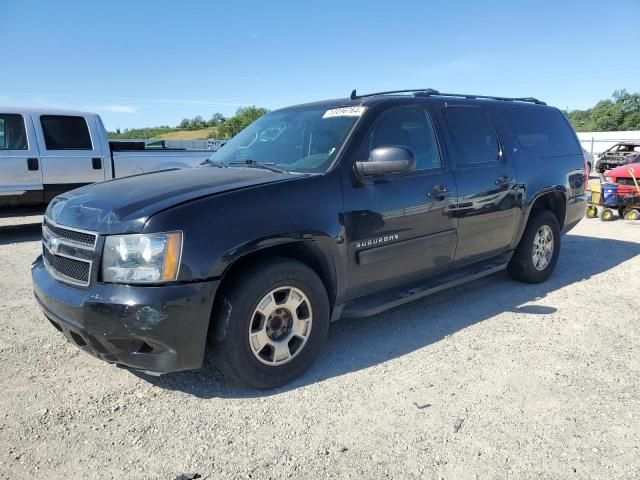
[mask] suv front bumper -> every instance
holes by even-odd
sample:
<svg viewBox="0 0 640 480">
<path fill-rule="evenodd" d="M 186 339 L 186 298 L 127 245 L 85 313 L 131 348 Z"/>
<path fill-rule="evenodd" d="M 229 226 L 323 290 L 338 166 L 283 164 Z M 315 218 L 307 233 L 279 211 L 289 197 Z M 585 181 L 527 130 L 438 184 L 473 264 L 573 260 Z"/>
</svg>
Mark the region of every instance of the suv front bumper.
<svg viewBox="0 0 640 480">
<path fill-rule="evenodd" d="M 220 281 L 150 287 L 109 284 L 96 284 L 86 289 L 68 286 L 54 279 L 46 269 L 40 255 L 32 265 L 32 277 L 35 296 L 46 317 L 60 331 L 74 344 L 89 353 L 105 361 L 145 371 L 162 373 L 199 368 L 203 361 L 210 316 L 215 294 Z"/>
</svg>

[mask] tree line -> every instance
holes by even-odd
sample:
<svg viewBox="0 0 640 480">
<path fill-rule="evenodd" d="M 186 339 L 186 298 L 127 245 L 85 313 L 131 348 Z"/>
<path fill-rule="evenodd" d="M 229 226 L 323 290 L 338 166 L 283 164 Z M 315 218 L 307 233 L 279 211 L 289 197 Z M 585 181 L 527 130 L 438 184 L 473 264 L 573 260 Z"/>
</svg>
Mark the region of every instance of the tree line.
<svg viewBox="0 0 640 480">
<path fill-rule="evenodd" d="M 585 110 L 578 110 L 566 111 L 565 113 L 572 124 L 577 131 L 613 131 L 640 130 L 640 92 L 636 93 L 629 93 L 624 89 L 614 91 L 611 99 L 601 100 L 592 108 Z"/>
<path fill-rule="evenodd" d="M 253 106 L 239 108 L 234 116 L 227 118 L 220 113 L 213 114 L 209 120 L 204 120 L 203 116 L 197 116 L 191 119 L 185 118 L 175 127 L 171 127 L 166 125 L 155 127 L 118 130 L 112 132 L 108 132 L 109 138 L 116 139 L 144 139 L 153 138 L 164 134 L 182 131 L 186 131 L 210 129 L 205 138 L 226 139 L 231 138 L 263 115 L 269 111 L 265 108 Z"/>
</svg>

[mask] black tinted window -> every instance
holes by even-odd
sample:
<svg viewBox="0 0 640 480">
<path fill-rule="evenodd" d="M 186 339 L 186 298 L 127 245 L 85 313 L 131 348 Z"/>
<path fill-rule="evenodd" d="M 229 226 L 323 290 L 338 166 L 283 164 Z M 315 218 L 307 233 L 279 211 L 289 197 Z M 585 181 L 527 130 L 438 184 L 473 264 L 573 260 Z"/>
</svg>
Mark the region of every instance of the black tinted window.
<svg viewBox="0 0 640 480">
<path fill-rule="evenodd" d="M 499 144 L 494 126 L 487 112 L 480 108 L 470 107 L 454 107 L 446 107 L 446 117 L 456 151 L 457 165 L 462 166 L 498 160 L 500 149 Z"/>
<path fill-rule="evenodd" d="M 581 154 L 581 149 L 566 118 L 559 111 L 548 108 L 509 108 L 504 111 L 505 117 L 522 148 L 527 153 L 536 157 L 553 157 L 557 156 Z"/>
<path fill-rule="evenodd" d="M 371 133 L 367 143 L 368 149 L 367 156 L 375 148 L 385 146 L 404 146 L 410 148 L 416 156 L 417 170 L 433 169 L 441 166 L 440 156 L 437 142 L 431 121 L 426 111 L 418 107 L 408 107 L 392 110 L 383 114 Z"/>
<path fill-rule="evenodd" d="M 41 123 L 44 135 L 47 150 L 93 150 L 88 127 L 84 117 L 71 116 L 43 115 L 41 118 Z"/>
<path fill-rule="evenodd" d="M 0 114 L 0 149 L 5 150 L 28 150 L 27 138 L 24 121 L 22 116 L 17 114 Z"/>
</svg>

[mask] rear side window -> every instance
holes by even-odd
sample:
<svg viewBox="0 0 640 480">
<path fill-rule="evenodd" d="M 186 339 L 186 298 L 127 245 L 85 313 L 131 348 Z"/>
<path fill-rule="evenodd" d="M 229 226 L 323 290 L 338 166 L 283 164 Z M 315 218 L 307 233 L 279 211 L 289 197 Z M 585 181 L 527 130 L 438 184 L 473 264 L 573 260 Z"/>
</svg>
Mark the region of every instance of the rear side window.
<svg viewBox="0 0 640 480">
<path fill-rule="evenodd" d="M 88 126 L 84 117 L 72 116 L 48 115 L 44 115 L 40 117 L 47 150 L 93 150 L 90 136 Z"/>
<path fill-rule="evenodd" d="M 21 114 L 4 114 L 0 113 L 0 150 L 28 150 L 27 138 L 24 120 Z"/>
<path fill-rule="evenodd" d="M 504 112 L 505 118 L 523 150 L 528 154 L 540 158 L 581 154 L 581 149 L 568 122 L 560 111 L 548 108 L 506 108 Z"/>
<path fill-rule="evenodd" d="M 447 122 L 454 144 L 458 166 L 466 166 L 496 161 L 500 158 L 500 147 L 495 128 L 487 112 L 481 108 L 464 106 L 451 106 L 444 109 Z"/>
</svg>

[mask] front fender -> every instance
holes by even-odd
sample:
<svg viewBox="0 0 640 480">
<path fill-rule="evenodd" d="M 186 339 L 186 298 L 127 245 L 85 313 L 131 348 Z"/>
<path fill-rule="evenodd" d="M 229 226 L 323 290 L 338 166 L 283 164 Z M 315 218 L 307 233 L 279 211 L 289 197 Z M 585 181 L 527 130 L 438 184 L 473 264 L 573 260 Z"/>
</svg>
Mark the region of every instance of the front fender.
<svg viewBox="0 0 640 480">
<path fill-rule="evenodd" d="M 304 177 L 281 184 L 265 184 L 249 188 L 213 195 L 170 208 L 151 217 L 145 226 L 144 232 L 183 230 L 183 247 L 179 281 L 198 281 L 221 278 L 236 262 L 248 256 L 274 248 L 279 252 L 300 254 L 304 248 L 317 259 L 322 259 L 335 281 L 336 298 L 341 298 L 342 292 L 346 292 L 347 271 L 342 212 L 342 195 L 340 182 L 336 180 L 335 175 Z"/>
</svg>

